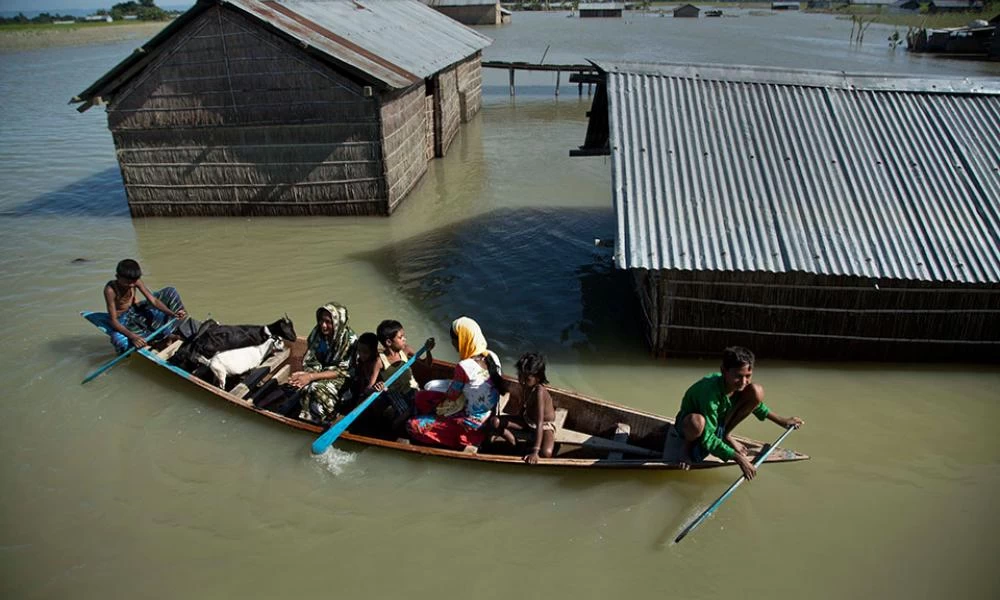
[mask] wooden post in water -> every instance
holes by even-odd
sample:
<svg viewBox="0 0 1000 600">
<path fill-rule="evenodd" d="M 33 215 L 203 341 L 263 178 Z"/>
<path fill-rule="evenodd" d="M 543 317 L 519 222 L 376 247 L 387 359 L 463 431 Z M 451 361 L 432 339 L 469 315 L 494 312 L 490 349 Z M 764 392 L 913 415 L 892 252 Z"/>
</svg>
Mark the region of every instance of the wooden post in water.
<svg viewBox="0 0 1000 600">
<path fill-rule="evenodd" d="M 582 97 L 582 81 L 578 83 L 578 94 L 581 98 Z"/>
<path fill-rule="evenodd" d="M 557 70 L 556 73 L 556 77 L 555 96 L 558 97 L 560 92 L 560 80 L 561 72 Z"/>
<path fill-rule="evenodd" d="M 515 96 L 515 69 L 510 67 L 509 74 L 509 92 L 511 97 Z"/>
</svg>

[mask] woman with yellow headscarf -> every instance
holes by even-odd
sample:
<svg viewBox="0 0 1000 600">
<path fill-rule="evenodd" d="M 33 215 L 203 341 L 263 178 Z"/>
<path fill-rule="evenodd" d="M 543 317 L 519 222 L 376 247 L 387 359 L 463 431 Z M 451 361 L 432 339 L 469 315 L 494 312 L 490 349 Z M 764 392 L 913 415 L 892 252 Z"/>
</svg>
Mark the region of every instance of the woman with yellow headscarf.
<svg viewBox="0 0 1000 600">
<path fill-rule="evenodd" d="M 453 321 L 451 328 L 451 340 L 460 358 L 451 380 L 438 380 L 430 382 L 416 395 L 415 402 L 418 416 L 408 421 L 407 428 L 414 441 L 455 449 L 470 445 L 479 446 L 486 437 L 482 429 L 502 394 L 507 392 L 507 386 L 501 375 L 498 356 L 487 349 L 487 343 L 478 324 L 471 318 L 463 316 Z"/>
</svg>

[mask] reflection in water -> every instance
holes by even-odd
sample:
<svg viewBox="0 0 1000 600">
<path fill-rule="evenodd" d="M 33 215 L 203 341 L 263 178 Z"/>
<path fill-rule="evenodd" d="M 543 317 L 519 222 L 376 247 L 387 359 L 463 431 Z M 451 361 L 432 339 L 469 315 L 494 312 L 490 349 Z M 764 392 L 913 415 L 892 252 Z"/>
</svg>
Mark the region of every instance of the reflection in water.
<svg viewBox="0 0 1000 600">
<path fill-rule="evenodd" d="M 59 189 L 46 192 L 34 199 L 16 206 L 1 214 L 8 216 L 47 215 L 102 217 L 117 217 L 130 215 L 119 168 L 109 168 L 69 184 Z"/>
<path fill-rule="evenodd" d="M 634 298 L 628 274 L 613 269 L 608 251 L 593 247 L 593 238 L 614 228 L 614 214 L 610 209 L 585 209 L 511 208 L 494 211 L 359 255 L 374 264 L 387 280 L 397 282 L 397 291 L 444 329 L 459 315 L 470 315 L 480 323 L 497 352 L 511 359 L 530 348 L 564 360 L 608 360 L 608 355 L 623 347 L 623 339 L 643 343 L 640 323 L 635 322 Z"/>
</svg>

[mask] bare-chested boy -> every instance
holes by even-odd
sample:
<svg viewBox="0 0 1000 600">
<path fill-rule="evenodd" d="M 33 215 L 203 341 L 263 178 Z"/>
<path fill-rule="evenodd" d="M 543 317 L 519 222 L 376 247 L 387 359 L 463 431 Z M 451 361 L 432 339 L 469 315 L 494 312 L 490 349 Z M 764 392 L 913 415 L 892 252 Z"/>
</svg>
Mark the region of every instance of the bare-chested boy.
<svg viewBox="0 0 1000 600">
<path fill-rule="evenodd" d="M 111 342 L 119 354 L 126 351 L 130 346 L 141 348 L 147 345 L 144 337 L 164 324 L 171 318 L 184 318 L 186 313 L 178 293 L 174 287 L 165 287 L 154 293 L 149 290 L 141 279 L 142 274 L 140 266 L 135 260 L 126 259 L 119 262 L 116 268 L 116 279 L 109 281 L 103 290 L 111 327 L 114 331 L 111 335 Z M 140 302 L 137 297 L 137 289 L 146 299 Z"/>
</svg>

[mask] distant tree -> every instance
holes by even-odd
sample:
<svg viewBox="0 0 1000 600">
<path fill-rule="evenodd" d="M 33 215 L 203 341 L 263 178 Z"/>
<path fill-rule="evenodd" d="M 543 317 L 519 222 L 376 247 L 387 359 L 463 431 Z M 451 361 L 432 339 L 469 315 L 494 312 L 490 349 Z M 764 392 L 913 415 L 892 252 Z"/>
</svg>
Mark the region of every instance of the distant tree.
<svg viewBox="0 0 1000 600">
<path fill-rule="evenodd" d="M 115 20 L 120 20 L 126 16 L 136 16 L 140 20 L 148 21 L 157 20 L 165 20 L 169 18 L 169 14 L 162 9 L 156 6 L 154 0 L 140 0 L 137 2 L 130 0 L 129 1 L 116 4 L 112 6 L 110 14 Z"/>
</svg>

